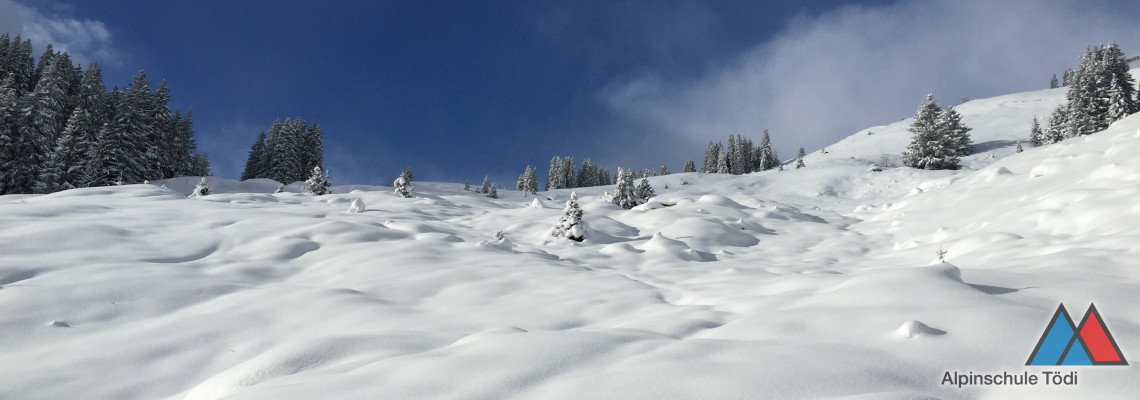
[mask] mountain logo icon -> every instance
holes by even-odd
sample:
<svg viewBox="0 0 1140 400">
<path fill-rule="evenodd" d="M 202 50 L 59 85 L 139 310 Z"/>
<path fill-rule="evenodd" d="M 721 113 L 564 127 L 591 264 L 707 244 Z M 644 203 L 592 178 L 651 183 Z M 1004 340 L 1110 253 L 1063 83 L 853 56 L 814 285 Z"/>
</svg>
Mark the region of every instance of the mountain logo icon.
<svg viewBox="0 0 1140 400">
<path fill-rule="evenodd" d="M 1025 365 L 1044 366 L 1054 366 L 1059 365 L 1076 366 L 1129 365 L 1095 306 L 1091 304 L 1079 325 L 1076 326 L 1062 303 L 1056 311 Z"/>
</svg>

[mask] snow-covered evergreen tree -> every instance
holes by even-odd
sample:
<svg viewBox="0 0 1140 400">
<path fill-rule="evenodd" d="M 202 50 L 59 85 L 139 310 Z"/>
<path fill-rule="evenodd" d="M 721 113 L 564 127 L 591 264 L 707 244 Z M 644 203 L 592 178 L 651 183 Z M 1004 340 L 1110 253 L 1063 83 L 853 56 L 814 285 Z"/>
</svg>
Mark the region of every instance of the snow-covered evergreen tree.
<svg viewBox="0 0 1140 400">
<path fill-rule="evenodd" d="M 1030 141 L 1034 147 L 1038 147 L 1045 143 L 1046 138 L 1044 133 L 1041 128 L 1035 115 L 1031 128 L 1030 133 Z"/>
<path fill-rule="evenodd" d="M 561 158 L 554 156 L 550 162 L 550 167 L 545 188 L 545 190 L 560 189 L 565 188 L 565 183 L 564 181 L 566 176 Z"/>
<path fill-rule="evenodd" d="M 470 183 L 469 181 L 465 181 L 463 189 L 465 191 L 470 191 Z"/>
<path fill-rule="evenodd" d="M 612 198 L 612 202 L 623 208 L 628 209 L 632 208 L 638 205 L 637 198 L 635 191 L 633 172 L 619 167 L 616 182 L 615 192 Z"/>
<path fill-rule="evenodd" d="M 587 158 L 583 160 L 581 169 L 578 173 L 578 178 L 577 187 L 592 187 L 600 185 L 598 178 L 598 167 L 591 159 Z"/>
<path fill-rule="evenodd" d="M 1052 89 L 1060 87 L 1060 86 L 1057 75 L 1053 73 L 1052 79 L 1050 83 L 1050 88 Z"/>
<path fill-rule="evenodd" d="M 206 177 L 202 177 L 199 182 L 195 187 L 189 197 L 194 198 L 206 196 L 210 194 L 210 188 L 208 187 Z"/>
<path fill-rule="evenodd" d="M 327 171 L 323 171 L 320 166 L 315 166 L 306 182 L 306 186 L 309 191 L 318 196 L 331 193 L 332 182 Z"/>
<path fill-rule="evenodd" d="M 912 134 L 912 140 L 903 155 L 903 164 L 910 167 L 929 170 L 944 169 L 958 169 L 958 158 L 956 148 L 959 143 L 948 134 L 940 120 L 943 111 L 935 102 L 932 95 L 928 94 L 917 111 L 912 124 L 908 129 Z"/>
<path fill-rule="evenodd" d="M 279 182 L 279 185 L 275 191 L 274 192 L 275 194 L 279 193 L 283 193 L 285 192 L 285 188 L 284 184 L 280 184 Z"/>
<path fill-rule="evenodd" d="M 414 198 L 414 184 L 410 181 L 402 173 L 393 183 L 395 193 L 399 195 L 404 198 Z"/>
<path fill-rule="evenodd" d="M 1043 145 L 1057 143 L 1068 137 L 1068 133 L 1071 129 L 1068 119 L 1070 115 L 1067 106 L 1061 105 L 1053 112 L 1049 120 L 1049 124 L 1048 128 L 1043 136 L 1040 144 Z"/>
<path fill-rule="evenodd" d="M 564 188 L 572 188 L 576 187 L 577 183 L 577 177 L 576 168 L 573 159 L 568 156 L 563 160 L 562 170 L 565 175 L 563 179 Z"/>
<path fill-rule="evenodd" d="M 695 168 L 695 164 L 693 160 L 689 160 L 684 164 L 682 173 L 696 172 Z"/>
<path fill-rule="evenodd" d="M 1016 145 L 1015 152 L 1016 153 L 1020 153 L 1024 151 L 1022 145 L 1021 141 L 1018 141 Z"/>
<path fill-rule="evenodd" d="M 740 154 L 736 139 L 734 135 L 729 135 L 725 149 L 726 153 L 726 163 L 729 174 L 737 174 L 739 167 L 738 161 L 739 161 Z"/>
<path fill-rule="evenodd" d="M 769 170 L 776 167 L 779 163 L 778 159 L 775 155 L 771 146 L 770 136 L 767 130 L 765 129 L 762 134 L 759 149 L 760 170 L 763 171 Z"/>
<path fill-rule="evenodd" d="M 489 194 L 493 186 L 492 182 L 489 180 L 489 176 L 485 176 L 480 188 L 476 192 L 483 194 Z"/>
<path fill-rule="evenodd" d="M 85 183 L 84 169 L 79 160 L 86 158 L 86 150 L 80 140 L 80 129 L 83 122 L 84 112 L 81 108 L 76 107 L 68 121 L 55 146 L 41 176 L 49 192 L 53 192 L 71 189 L 79 187 Z"/>
<path fill-rule="evenodd" d="M 635 195 L 638 199 L 647 200 L 655 196 L 655 192 L 649 182 L 647 178 L 642 178 L 638 183 L 635 189 Z"/>
<path fill-rule="evenodd" d="M 718 163 L 720 158 L 721 149 L 720 148 L 720 144 L 710 141 L 706 151 L 703 165 L 702 172 L 707 173 L 719 173 Z"/>
<path fill-rule="evenodd" d="M 962 123 L 960 114 L 952 107 L 942 110 L 942 112 L 939 116 L 938 127 L 947 137 L 947 142 L 951 145 L 956 157 L 964 157 L 974 154 L 974 149 L 972 139 L 968 132 L 972 129 L 967 127 Z"/>
<path fill-rule="evenodd" d="M 528 169 L 524 177 L 524 186 L 522 190 L 531 194 L 537 194 L 537 168 L 532 168 L 528 166 Z"/>
<path fill-rule="evenodd" d="M 558 222 L 551 231 L 551 237 L 564 237 L 577 242 L 582 242 L 585 238 L 585 230 L 582 223 L 583 212 L 578 202 L 579 197 L 576 192 L 572 192 L 568 201 Z"/>
<path fill-rule="evenodd" d="M 487 197 L 496 199 L 499 197 L 497 192 L 497 188 L 495 186 L 491 186 L 487 193 Z"/>
<path fill-rule="evenodd" d="M 805 167 L 805 165 L 803 159 L 806 155 L 806 153 L 803 147 L 800 147 L 797 156 L 796 165 L 795 163 L 795 168 L 798 169 Z"/>
<path fill-rule="evenodd" d="M 718 157 L 716 167 L 716 173 L 726 174 L 730 173 L 730 171 L 727 158 L 728 154 L 722 151 L 723 152 L 718 152 Z"/>
</svg>

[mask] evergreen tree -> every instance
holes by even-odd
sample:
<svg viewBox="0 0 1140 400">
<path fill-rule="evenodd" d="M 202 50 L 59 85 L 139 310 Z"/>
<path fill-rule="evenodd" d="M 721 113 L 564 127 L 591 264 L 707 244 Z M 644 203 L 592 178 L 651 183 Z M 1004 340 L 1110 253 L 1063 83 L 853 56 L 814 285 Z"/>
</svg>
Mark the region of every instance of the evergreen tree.
<svg viewBox="0 0 1140 400">
<path fill-rule="evenodd" d="M 726 153 L 726 161 L 728 172 L 726 173 L 737 174 L 740 166 L 737 162 L 739 158 L 739 147 L 737 146 L 737 142 L 734 135 L 729 135 L 725 149 Z"/>
<path fill-rule="evenodd" d="M 564 182 L 566 175 L 563 168 L 563 161 L 558 157 L 556 156 L 551 159 L 549 172 L 548 175 L 545 190 L 560 189 L 565 188 L 565 182 Z"/>
<path fill-rule="evenodd" d="M 908 129 L 912 134 L 912 140 L 903 156 L 904 165 L 915 168 L 932 170 L 939 169 L 956 169 L 958 165 L 958 157 L 955 148 L 959 142 L 951 140 L 951 136 L 945 132 L 939 118 L 943 111 L 934 101 L 933 96 L 928 94 L 916 113 L 913 123 Z"/>
<path fill-rule="evenodd" d="M 606 186 L 614 184 L 609 168 L 599 168 L 598 173 L 598 179 L 599 185 Z"/>
<path fill-rule="evenodd" d="M 485 176 L 481 186 L 477 191 L 478 193 L 485 194 L 489 194 L 493 186 L 492 182 L 489 180 L 489 176 Z"/>
<path fill-rule="evenodd" d="M 797 155 L 797 159 L 796 163 L 795 168 L 798 169 L 805 167 L 805 165 L 803 159 L 806 155 L 806 153 L 803 147 L 800 147 Z"/>
<path fill-rule="evenodd" d="M 529 174 L 531 170 L 530 166 L 527 166 L 526 170 L 519 176 L 516 186 L 516 191 L 526 191 L 525 187 L 525 183 L 527 175 Z"/>
<path fill-rule="evenodd" d="M 463 189 L 465 191 L 470 191 L 470 183 L 469 181 L 465 181 Z"/>
<path fill-rule="evenodd" d="M 117 162 L 111 166 L 115 170 L 107 171 L 109 176 L 119 176 L 124 183 L 140 182 L 155 177 L 148 175 L 153 172 L 147 168 L 149 144 L 147 135 L 154 127 L 149 109 L 151 104 L 151 94 L 148 81 L 144 72 L 140 71 L 134 78 L 132 84 L 124 93 L 116 111 L 116 118 L 110 122 L 107 140 L 113 145 L 111 156 L 117 158 Z"/>
<path fill-rule="evenodd" d="M 1054 74 L 1050 83 L 1050 88 L 1053 89 L 1057 88 L 1061 85 L 1059 85 L 1058 77 Z"/>
<path fill-rule="evenodd" d="M 581 169 L 578 174 L 577 187 L 592 187 L 600 185 L 598 178 L 598 166 L 588 158 L 583 160 Z"/>
<path fill-rule="evenodd" d="M 576 192 L 572 192 L 557 225 L 551 230 L 551 236 L 556 237 L 564 237 L 577 242 L 582 242 L 585 238 L 585 230 L 582 223 L 583 212 L 578 203 L 578 196 Z"/>
<path fill-rule="evenodd" d="M 532 194 L 537 194 L 537 168 L 531 168 L 529 166 L 524 178 L 524 186 L 523 190 Z"/>
<path fill-rule="evenodd" d="M 760 170 L 763 171 L 770 170 L 780 164 L 772 149 L 769 134 L 767 130 L 764 130 L 762 134 L 759 149 Z"/>
<path fill-rule="evenodd" d="M 968 132 L 972 129 L 967 127 L 962 123 L 960 114 L 952 107 L 944 110 L 939 116 L 939 125 L 938 129 L 943 132 L 947 137 L 948 142 L 955 153 L 955 156 L 960 157 L 968 156 L 974 154 L 974 149 L 972 139 Z"/>
<path fill-rule="evenodd" d="M 404 198 L 414 198 L 414 185 L 407 177 L 406 171 L 405 174 L 401 174 L 393 183 L 393 185 L 397 194 Z"/>
<path fill-rule="evenodd" d="M 191 171 L 191 175 L 196 176 L 206 176 L 210 175 L 210 167 L 208 153 L 206 152 L 199 153 L 195 153 L 192 158 L 193 166 Z"/>
<path fill-rule="evenodd" d="M 695 168 L 695 164 L 693 160 L 689 160 L 684 164 L 682 172 L 687 173 L 692 172 L 696 172 Z"/>
<path fill-rule="evenodd" d="M 660 176 L 669 175 L 669 171 L 667 167 L 667 165 L 662 165 L 659 170 L 658 172 L 658 176 Z"/>
<path fill-rule="evenodd" d="M 647 178 L 642 178 L 639 182 L 635 189 L 635 197 L 643 200 L 647 200 L 654 196 L 655 196 L 655 192 L 649 182 Z"/>
<path fill-rule="evenodd" d="M 331 193 L 332 180 L 331 180 L 327 171 L 322 171 L 321 166 L 315 166 L 313 169 L 311 174 L 306 181 L 306 186 L 309 191 L 319 196 Z"/>
<path fill-rule="evenodd" d="M 496 199 L 498 198 L 497 189 L 495 186 L 491 186 L 487 193 L 487 197 L 491 198 Z"/>
<path fill-rule="evenodd" d="M 1016 145 L 1015 152 L 1016 153 L 1021 153 L 1024 151 L 1022 146 L 1021 141 L 1018 141 Z"/>
<path fill-rule="evenodd" d="M 208 187 L 206 177 L 202 177 L 201 179 L 192 192 L 189 196 L 190 198 L 194 198 L 206 196 L 210 194 L 210 188 Z"/>
<path fill-rule="evenodd" d="M 727 153 L 722 151 L 723 152 L 718 152 L 718 157 L 716 167 L 716 173 L 727 174 L 730 172 L 728 163 L 727 158 Z"/>
<path fill-rule="evenodd" d="M 628 209 L 632 208 L 638 205 L 633 179 L 633 172 L 619 167 L 616 182 L 615 194 L 612 199 L 612 202 L 623 208 Z"/>
<path fill-rule="evenodd" d="M 1070 127 L 1068 120 L 1070 113 L 1065 105 L 1060 105 L 1051 115 L 1048 128 L 1041 141 L 1041 145 L 1056 143 L 1060 142 L 1066 137 Z"/>
<path fill-rule="evenodd" d="M 244 170 L 241 176 L 241 180 L 245 180 L 261 178 L 264 171 L 262 163 L 265 158 L 266 146 L 266 141 L 267 137 L 265 131 L 259 133 L 255 142 L 251 147 Z"/>
<path fill-rule="evenodd" d="M 718 169 L 717 164 L 720 157 L 720 153 L 719 144 L 710 141 L 706 150 L 702 171 L 705 173 L 717 173 Z"/>
<path fill-rule="evenodd" d="M 1035 115 L 1031 128 L 1030 135 L 1030 141 L 1034 147 L 1039 147 L 1044 144 L 1047 143 L 1047 139 L 1038 122 L 1038 121 Z"/>
<path fill-rule="evenodd" d="M 577 181 L 577 174 L 575 168 L 573 159 L 568 156 L 563 160 L 563 173 L 566 175 L 563 179 L 564 184 L 563 188 L 571 188 L 576 187 Z"/>
<path fill-rule="evenodd" d="M 49 192 L 53 192 L 71 189 L 79 187 L 85 182 L 84 169 L 79 160 L 86 158 L 86 151 L 80 142 L 80 134 L 79 130 L 83 122 L 84 112 L 81 108 L 76 107 L 58 140 L 54 150 L 44 169 L 43 178 Z"/>
</svg>

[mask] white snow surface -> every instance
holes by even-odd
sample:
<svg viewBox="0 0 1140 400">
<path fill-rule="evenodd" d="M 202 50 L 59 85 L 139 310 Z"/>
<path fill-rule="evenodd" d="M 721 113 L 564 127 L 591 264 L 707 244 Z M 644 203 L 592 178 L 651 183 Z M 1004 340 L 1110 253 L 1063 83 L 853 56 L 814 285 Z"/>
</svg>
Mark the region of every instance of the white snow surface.
<svg viewBox="0 0 1140 400">
<path fill-rule="evenodd" d="M 630 211 L 600 199 L 610 187 L 577 189 L 588 229 L 584 243 L 546 240 L 569 190 L 531 196 L 503 190 L 497 200 L 462 190 L 462 184 L 417 182 L 415 199 L 400 198 L 387 187 L 339 186 L 330 195 L 312 196 L 295 183 L 276 195 L 277 182 L 207 179 L 212 195 L 186 199 L 199 177 L 187 177 L 141 185 L 80 189 L 43 196 L 0 196 L 0 398 L 11 399 L 400 399 L 1121 398 L 1140 398 L 1140 383 L 1131 367 L 1083 367 L 1078 386 L 942 386 L 944 372 L 1012 373 L 1075 369 L 1023 366 L 1058 304 L 1063 301 L 1076 319 L 1094 301 L 1126 357 L 1140 357 L 1140 175 L 1140 115 L 1127 118 L 1101 133 L 1013 155 L 1016 140 L 1026 138 L 1032 115 L 1047 116 L 1065 93 L 1054 89 L 969 102 L 959 107 L 980 148 L 961 171 L 923 171 L 897 167 L 909 120 L 860 132 L 805 159 L 808 167 L 735 176 L 688 173 L 649 178 L 659 196 Z M 871 171 L 883 152 L 894 156 L 896 166 Z M 345 212 L 356 199 L 369 205 L 358 213 Z"/>
</svg>

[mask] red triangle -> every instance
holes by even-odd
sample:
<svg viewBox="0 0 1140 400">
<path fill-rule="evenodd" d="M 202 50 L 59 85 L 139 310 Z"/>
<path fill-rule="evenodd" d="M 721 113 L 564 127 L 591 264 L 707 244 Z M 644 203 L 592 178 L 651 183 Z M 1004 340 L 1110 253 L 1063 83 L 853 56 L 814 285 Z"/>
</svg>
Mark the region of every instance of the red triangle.
<svg viewBox="0 0 1140 400">
<path fill-rule="evenodd" d="M 1081 337 L 1091 354 L 1095 364 L 1105 363 L 1112 364 L 1126 363 L 1118 347 L 1105 326 L 1099 313 L 1094 306 L 1091 306 L 1081 324 L 1079 331 Z"/>
</svg>

